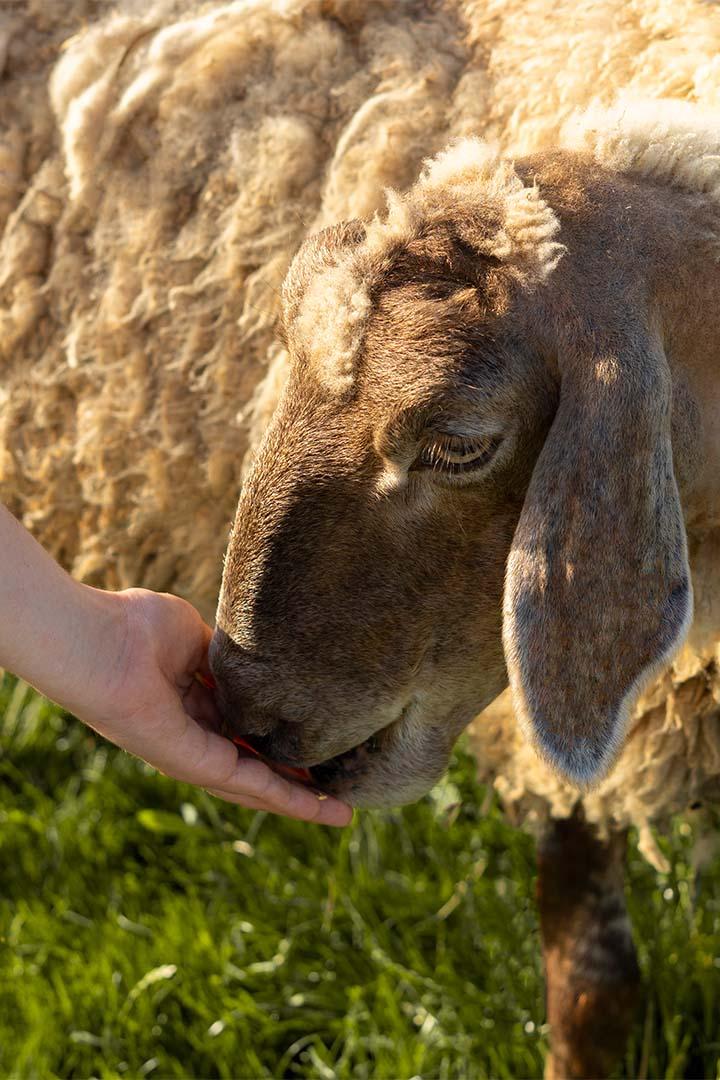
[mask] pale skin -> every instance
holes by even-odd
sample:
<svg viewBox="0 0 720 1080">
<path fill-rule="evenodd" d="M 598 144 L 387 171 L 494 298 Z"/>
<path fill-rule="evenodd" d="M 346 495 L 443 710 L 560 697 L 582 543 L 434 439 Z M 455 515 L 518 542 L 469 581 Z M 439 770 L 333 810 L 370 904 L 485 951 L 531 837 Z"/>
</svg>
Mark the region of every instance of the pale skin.
<svg viewBox="0 0 720 1080">
<path fill-rule="evenodd" d="M 207 650 L 212 631 L 192 605 L 177 597 L 136 589 L 113 593 L 83 585 L 67 575 L 4 507 L 0 506 L 0 666 L 18 675 L 115 744 L 141 758 L 166 775 L 205 788 L 216 797 L 243 806 L 322 824 L 341 826 L 350 822 L 351 808 L 336 799 L 319 797 L 313 792 L 278 775 L 258 759 L 243 755 L 233 743 L 210 730 L 216 713 L 212 693 L 197 680 L 197 673 L 208 675 Z"/>
</svg>

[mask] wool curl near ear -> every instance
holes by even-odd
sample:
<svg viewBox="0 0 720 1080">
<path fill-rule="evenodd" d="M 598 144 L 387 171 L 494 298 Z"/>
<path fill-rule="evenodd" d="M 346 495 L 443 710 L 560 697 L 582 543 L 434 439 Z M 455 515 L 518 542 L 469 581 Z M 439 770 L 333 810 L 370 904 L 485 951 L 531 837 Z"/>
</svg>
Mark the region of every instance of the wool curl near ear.
<svg viewBox="0 0 720 1080">
<path fill-rule="evenodd" d="M 527 188 L 514 170 L 512 163 L 503 159 L 497 146 L 484 143 L 477 139 L 463 139 L 431 161 L 426 162 L 425 170 L 418 183 L 418 187 L 436 192 L 449 189 L 460 195 L 470 208 L 481 199 L 499 203 L 502 225 L 492 241 L 483 247 L 483 254 L 495 257 L 511 268 L 525 285 L 545 282 L 567 250 L 556 238 L 560 231 L 560 224 L 555 213 L 542 197 L 536 183 Z"/>
</svg>

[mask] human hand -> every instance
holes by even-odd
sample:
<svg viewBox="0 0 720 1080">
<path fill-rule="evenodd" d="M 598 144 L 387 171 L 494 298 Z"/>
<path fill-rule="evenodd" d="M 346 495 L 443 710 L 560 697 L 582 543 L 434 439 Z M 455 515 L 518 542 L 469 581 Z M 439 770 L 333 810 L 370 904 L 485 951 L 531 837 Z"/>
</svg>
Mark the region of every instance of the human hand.
<svg viewBox="0 0 720 1080">
<path fill-rule="evenodd" d="M 260 760 L 243 754 L 231 741 L 213 732 L 219 718 L 211 691 L 194 677 L 197 672 L 208 674 L 207 652 L 211 631 L 192 605 L 174 596 L 135 589 L 120 593 L 99 594 L 107 605 L 115 605 L 121 617 L 110 637 L 115 652 L 102 665 L 103 676 L 99 671 L 85 705 L 74 705 L 77 715 L 105 737 L 172 777 L 206 788 L 212 795 L 243 806 L 328 825 L 346 825 L 353 814 L 348 806 L 330 797 L 321 799 L 309 789 L 280 777 Z"/>
<path fill-rule="evenodd" d="M 242 755 L 233 743 L 212 731 L 218 719 L 211 692 L 194 679 L 197 672 L 207 673 L 207 651 L 211 631 L 191 604 L 176 597 L 138 589 L 115 593 L 92 588 L 71 579 L 2 505 L 0 505 L 0 611 L 0 665 L 20 676 L 116 744 L 174 778 L 202 786 L 220 798 L 245 806 L 325 824 L 344 825 L 351 819 L 350 807 L 334 799 L 320 799 L 310 790 L 281 777 L 259 760 Z"/>
</svg>

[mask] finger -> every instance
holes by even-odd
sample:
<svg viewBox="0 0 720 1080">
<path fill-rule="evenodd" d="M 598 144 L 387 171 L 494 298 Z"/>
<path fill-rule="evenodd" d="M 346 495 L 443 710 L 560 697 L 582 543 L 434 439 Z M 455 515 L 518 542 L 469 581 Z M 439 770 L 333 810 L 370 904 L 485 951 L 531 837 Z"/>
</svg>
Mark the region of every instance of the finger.
<svg viewBox="0 0 720 1080">
<path fill-rule="evenodd" d="M 231 741 L 201 727 L 181 708 L 171 710 L 165 718 L 157 718 L 151 723 L 134 722 L 131 726 L 132 738 L 114 739 L 127 749 L 167 775 L 221 793 L 220 797 L 230 801 L 252 798 L 274 812 L 299 819 L 337 825 L 348 824 L 352 815 L 350 808 L 334 799 L 321 800 L 310 790 L 289 782 L 275 773 L 260 760 L 241 756 Z"/>
<path fill-rule="evenodd" d="M 171 699 L 153 716 L 136 715 L 125 722 L 122 731 L 103 731 L 112 740 L 169 776 L 214 791 L 222 791 L 225 795 L 250 796 L 272 807 L 274 812 L 309 820 L 319 820 L 346 823 L 351 817 L 349 809 L 333 807 L 323 810 L 322 804 L 312 792 L 279 776 L 260 760 L 242 757 L 231 741 L 201 726 L 186 712 L 177 698 Z"/>
<path fill-rule="evenodd" d="M 210 794 L 224 801 L 248 808 L 266 811 L 299 820 L 338 827 L 348 826 L 352 819 L 352 811 L 350 807 L 339 801 L 331 798 L 321 799 L 314 793 L 298 787 L 299 798 L 292 798 L 279 803 L 242 794 L 235 794 L 219 789 L 210 789 Z"/>
<path fill-rule="evenodd" d="M 197 667 L 197 670 L 207 683 L 214 687 L 215 683 L 209 661 L 209 648 L 213 633 L 212 629 L 205 624 L 206 633 L 205 646 L 200 662 Z"/>
<path fill-rule="evenodd" d="M 347 805 L 327 796 L 321 797 L 307 787 L 292 782 L 274 772 L 262 761 L 252 758 L 239 758 L 233 776 L 226 782 L 214 788 L 226 795 L 252 796 L 273 807 L 275 812 L 308 820 L 332 820 L 346 825 L 353 814 Z"/>
<path fill-rule="evenodd" d="M 272 809 L 260 800 L 250 796 L 246 796 L 232 795 L 219 790 L 206 789 L 208 794 L 215 798 L 227 803 L 258 811 L 263 811 L 272 812 Z"/>
<path fill-rule="evenodd" d="M 212 628 L 207 624 L 203 622 L 201 634 L 202 638 L 202 645 L 198 661 L 193 670 L 193 675 L 196 670 L 207 680 L 214 684 L 213 678 L 209 663 L 209 648 L 213 633 Z"/>
<path fill-rule="evenodd" d="M 145 760 L 154 767 L 178 780 L 195 784 L 206 788 L 221 787 L 229 783 L 236 790 L 233 779 L 239 758 L 238 750 L 231 741 L 199 725 L 181 706 L 177 699 L 161 711 L 147 718 L 143 715 L 128 717 L 121 730 L 98 725 L 98 730 L 123 748 Z"/>
</svg>

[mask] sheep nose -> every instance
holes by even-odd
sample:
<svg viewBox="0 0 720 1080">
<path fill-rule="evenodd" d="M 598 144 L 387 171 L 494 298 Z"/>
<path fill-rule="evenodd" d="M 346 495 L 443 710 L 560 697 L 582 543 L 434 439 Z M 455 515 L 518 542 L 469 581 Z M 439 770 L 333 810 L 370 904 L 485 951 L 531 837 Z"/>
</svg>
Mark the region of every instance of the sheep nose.
<svg viewBox="0 0 720 1080">
<path fill-rule="evenodd" d="M 286 726 L 286 721 L 263 706 L 263 687 L 270 676 L 259 664 L 246 656 L 238 657 L 238 648 L 226 632 L 217 626 L 214 632 L 209 648 L 209 662 L 215 683 L 216 702 L 222 718 L 225 732 L 232 736 L 250 737 L 257 749 L 263 749 L 259 742 L 269 742 L 274 733 Z"/>
</svg>

